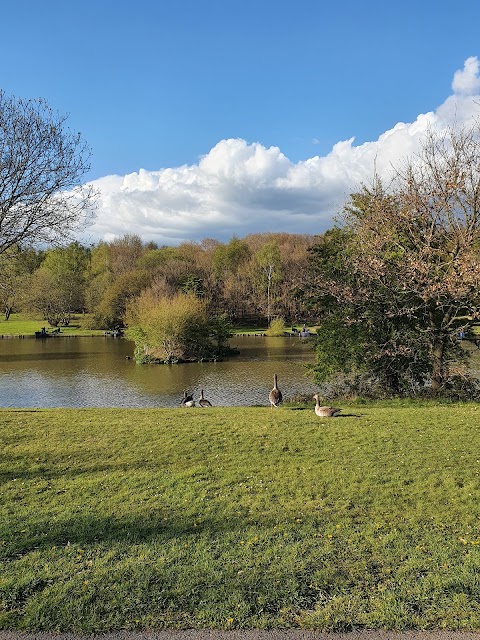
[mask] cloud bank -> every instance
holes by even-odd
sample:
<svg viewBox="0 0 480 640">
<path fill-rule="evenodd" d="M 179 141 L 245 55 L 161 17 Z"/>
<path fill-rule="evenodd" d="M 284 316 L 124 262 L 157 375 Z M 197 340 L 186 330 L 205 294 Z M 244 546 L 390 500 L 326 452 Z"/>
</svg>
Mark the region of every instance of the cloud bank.
<svg viewBox="0 0 480 640">
<path fill-rule="evenodd" d="M 112 239 L 128 233 L 138 234 L 143 240 L 152 240 L 160 244 L 175 245 L 187 240 L 197 241 L 209 237 L 225 241 L 235 234 L 241 237 L 250 233 L 273 231 L 316 234 L 328 229 L 350 193 L 362 183 L 370 181 L 374 171 L 387 180 L 391 173 L 391 168 L 416 151 L 428 127 L 443 127 L 467 122 L 479 113 L 480 95 L 479 59 L 471 56 L 454 75 L 451 95 L 434 111 L 419 115 L 414 122 L 397 124 L 374 141 L 355 146 L 354 138 L 336 143 L 328 154 L 293 163 L 276 147 L 267 148 L 258 143 L 249 143 L 241 139 L 226 139 L 219 142 L 195 165 L 151 171 L 143 170 L 123 176 L 107 176 L 91 183 L 100 193 L 99 207 L 94 222 L 86 231 L 82 240 L 90 242 Z"/>
</svg>

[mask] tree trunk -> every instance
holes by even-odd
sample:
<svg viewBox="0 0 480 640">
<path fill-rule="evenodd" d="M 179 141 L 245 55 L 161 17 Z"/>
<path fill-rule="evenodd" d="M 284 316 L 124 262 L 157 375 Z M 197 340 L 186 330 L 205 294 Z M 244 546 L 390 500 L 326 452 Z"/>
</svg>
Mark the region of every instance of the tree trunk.
<svg viewBox="0 0 480 640">
<path fill-rule="evenodd" d="M 439 392 L 443 387 L 445 380 L 444 360 L 445 348 L 445 340 L 443 336 L 439 336 L 434 339 L 432 346 L 432 376 L 431 380 L 432 390 L 435 393 Z"/>
</svg>

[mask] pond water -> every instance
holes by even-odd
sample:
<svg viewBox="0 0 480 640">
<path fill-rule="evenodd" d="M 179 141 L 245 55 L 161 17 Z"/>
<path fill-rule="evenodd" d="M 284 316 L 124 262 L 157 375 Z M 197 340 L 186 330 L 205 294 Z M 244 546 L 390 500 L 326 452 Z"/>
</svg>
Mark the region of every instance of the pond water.
<svg viewBox="0 0 480 640">
<path fill-rule="evenodd" d="M 126 340 L 107 337 L 61 337 L 44 340 L 30 338 L 0 339 L 0 407 L 178 407 L 185 389 L 193 391 L 195 399 L 199 397 L 201 388 L 205 390 L 205 397 L 218 406 L 247 405 L 268 405 L 268 393 L 273 385 L 273 374 L 278 373 L 278 385 L 285 397 L 316 392 L 316 388 L 305 366 L 314 360 L 312 342 L 298 338 L 261 337 L 235 337 L 229 343 L 240 350 L 240 355 L 222 362 L 169 365 L 139 365 L 127 357 L 133 354 L 133 343 Z"/>
</svg>

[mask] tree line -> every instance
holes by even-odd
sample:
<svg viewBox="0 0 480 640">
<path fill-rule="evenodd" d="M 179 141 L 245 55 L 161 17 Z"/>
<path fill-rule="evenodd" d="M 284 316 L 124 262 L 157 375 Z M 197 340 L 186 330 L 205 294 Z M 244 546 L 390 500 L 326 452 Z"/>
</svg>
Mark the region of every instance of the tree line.
<svg viewBox="0 0 480 640">
<path fill-rule="evenodd" d="M 74 241 L 64 247 L 52 247 L 45 249 L 10 247 L 6 254 L 12 259 L 0 262 L 2 304 L 7 318 L 13 309 L 36 311 L 53 326 L 68 324 L 72 313 L 91 313 L 91 328 L 109 329 L 125 325 L 127 309 L 133 300 L 148 296 L 158 301 L 171 300 L 178 294 L 190 295 L 202 301 L 209 317 L 225 317 L 234 324 L 252 322 L 266 327 L 272 318 L 280 316 L 291 322 L 302 322 L 306 320 L 300 294 L 306 274 L 309 248 L 314 242 L 314 236 L 281 233 L 251 234 L 243 239 L 233 237 L 227 244 L 208 238 L 198 243 L 184 243 L 176 247 L 159 247 L 153 243 L 144 243 L 138 235 L 127 234 L 120 238 L 88 247 Z"/>
</svg>

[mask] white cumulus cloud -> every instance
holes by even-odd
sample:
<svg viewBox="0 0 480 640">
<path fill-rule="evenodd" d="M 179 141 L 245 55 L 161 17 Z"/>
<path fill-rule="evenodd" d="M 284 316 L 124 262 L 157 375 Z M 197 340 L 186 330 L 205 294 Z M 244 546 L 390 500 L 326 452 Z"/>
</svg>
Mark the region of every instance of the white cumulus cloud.
<svg viewBox="0 0 480 640">
<path fill-rule="evenodd" d="M 471 56 L 465 61 L 463 70 L 459 70 L 455 72 L 452 87 L 455 94 L 477 95 L 480 89 L 479 64 L 478 58 Z"/>
<path fill-rule="evenodd" d="M 241 236 L 254 232 L 279 231 L 298 233 L 319 233 L 332 226 L 334 218 L 350 193 L 363 182 L 369 182 L 375 169 L 381 177 L 389 178 L 392 167 L 417 150 L 421 139 L 429 126 L 440 127 L 467 122 L 479 112 L 480 86 L 480 63 L 476 57 L 469 57 L 464 64 L 464 68 L 455 73 L 452 84 L 453 93 L 435 111 L 419 115 L 413 123 L 399 123 L 373 141 L 355 146 L 354 138 L 338 142 L 327 155 L 313 157 L 297 163 L 291 162 L 278 147 L 267 147 L 240 139 L 220 140 L 197 164 L 153 171 L 140 170 L 124 176 L 108 176 L 92 182 L 101 197 L 95 220 L 83 236 L 86 241 L 110 240 L 126 233 L 136 233 L 144 240 L 152 240 L 160 244 L 174 245 L 186 240 L 198 241 L 209 236 L 226 241 L 235 234 Z"/>
</svg>

